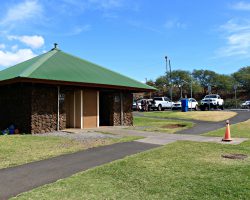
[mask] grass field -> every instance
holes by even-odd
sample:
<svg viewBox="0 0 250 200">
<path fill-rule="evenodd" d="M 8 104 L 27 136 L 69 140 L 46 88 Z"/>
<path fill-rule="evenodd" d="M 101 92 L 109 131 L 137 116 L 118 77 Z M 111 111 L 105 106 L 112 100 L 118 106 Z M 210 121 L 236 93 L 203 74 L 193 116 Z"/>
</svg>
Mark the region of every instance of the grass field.
<svg viewBox="0 0 250 200">
<path fill-rule="evenodd" d="M 97 140 L 91 143 L 86 143 L 78 142 L 74 140 L 70 140 L 66 138 L 58 137 L 46 136 L 42 137 L 29 135 L 14 135 L 12 136 L 0 136 L 0 168 L 4 168 L 13 166 L 23 164 L 30 162 L 44 159 L 64 154 L 69 153 L 75 152 L 81 150 L 97 146 L 106 145 L 118 142 L 123 142 L 135 140 L 141 138 L 132 136 L 115 139 L 107 139 Z"/>
<path fill-rule="evenodd" d="M 230 129 L 231 137 L 234 138 L 234 137 L 237 138 L 241 137 L 246 138 L 250 138 L 250 119 L 247 121 L 232 125 L 230 125 Z M 203 135 L 208 136 L 216 136 L 223 137 L 225 133 L 225 128 L 222 128 L 220 129 L 203 134 Z"/>
<path fill-rule="evenodd" d="M 212 143 L 202 143 L 182 141 L 173 143 L 160 148 L 132 156 L 80 173 L 68 178 L 37 188 L 18 197 L 17 199 L 53 199 L 57 200 L 98 199 L 170 199 L 198 199 L 211 199 L 216 200 L 229 199 L 250 199 L 250 159 L 242 160 L 234 160 L 222 158 L 221 155 L 228 153 L 238 153 L 250 155 L 250 140 L 239 145 L 224 145 Z"/>
<path fill-rule="evenodd" d="M 170 133 L 174 133 L 181 130 L 185 129 L 190 128 L 194 125 L 192 122 L 186 122 L 175 120 L 164 120 L 151 118 L 139 117 L 134 117 L 134 125 L 136 129 L 147 131 L 163 132 Z"/>
<path fill-rule="evenodd" d="M 143 113 L 145 117 L 146 116 L 152 117 L 171 118 L 186 119 L 197 120 L 206 121 L 210 121 L 214 122 L 221 121 L 228 119 L 238 114 L 236 112 L 228 111 L 204 111 L 180 112 L 166 111 L 162 111 L 160 112 L 147 112 Z"/>
</svg>

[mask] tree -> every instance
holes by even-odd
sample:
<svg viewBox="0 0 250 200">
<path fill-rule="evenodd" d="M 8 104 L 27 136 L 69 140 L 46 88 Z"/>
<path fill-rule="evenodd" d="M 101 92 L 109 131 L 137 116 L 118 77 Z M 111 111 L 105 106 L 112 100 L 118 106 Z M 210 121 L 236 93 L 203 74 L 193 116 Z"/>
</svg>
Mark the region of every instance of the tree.
<svg viewBox="0 0 250 200">
<path fill-rule="evenodd" d="M 235 79 L 242 87 L 244 89 L 249 92 L 250 92 L 250 66 L 246 67 L 244 67 L 239 70 L 239 71 L 232 74 L 232 75 Z"/>
<path fill-rule="evenodd" d="M 218 74 L 216 77 L 215 82 L 215 89 L 216 93 L 220 93 L 221 94 L 225 93 L 229 93 L 231 92 L 235 81 L 232 76 L 228 75 L 222 75 Z"/>
<path fill-rule="evenodd" d="M 157 78 L 155 82 L 155 87 L 160 91 L 158 92 L 166 93 L 167 91 L 167 87 L 168 85 L 166 76 L 161 76 Z"/>
<path fill-rule="evenodd" d="M 180 85 L 184 82 L 187 81 L 185 82 L 190 82 L 191 80 L 190 72 L 189 71 L 179 70 L 174 70 L 173 72 L 172 70 L 171 77 L 173 85 L 177 85 L 176 86 Z"/>
<path fill-rule="evenodd" d="M 189 71 L 181 70 L 173 70 L 171 74 L 172 85 L 175 92 L 175 88 L 178 88 L 179 92 L 180 95 L 180 93 L 187 94 L 190 87 L 191 79 L 190 73 Z M 176 98 L 182 96 L 176 95 L 175 94 Z M 167 73 L 167 76 L 170 77 L 169 73 Z"/>
<path fill-rule="evenodd" d="M 207 93 L 207 89 L 209 85 L 212 86 L 216 86 L 217 75 L 219 75 L 214 72 L 215 71 L 207 70 L 194 70 L 192 73 L 194 79 L 200 84 L 203 89 L 203 93 L 205 94 Z"/>
<path fill-rule="evenodd" d="M 150 79 L 151 80 L 147 80 L 146 84 L 153 87 L 157 87 L 156 86 L 154 81 Z"/>
</svg>

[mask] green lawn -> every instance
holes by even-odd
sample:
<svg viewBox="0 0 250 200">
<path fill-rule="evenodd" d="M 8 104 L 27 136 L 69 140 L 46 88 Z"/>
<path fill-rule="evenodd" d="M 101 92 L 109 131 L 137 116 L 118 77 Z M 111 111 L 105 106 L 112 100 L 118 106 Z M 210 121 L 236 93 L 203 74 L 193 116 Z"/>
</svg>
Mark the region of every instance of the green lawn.
<svg viewBox="0 0 250 200">
<path fill-rule="evenodd" d="M 187 122 L 175 120 L 164 120 L 151 118 L 139 117 L 134 117 L 134 123 L 135 129 L 137 129 L 147 131 L 152 131 L 161 132 L 172 133 L 185 129 L 190 128 L 194 125 L 193 124 L 192 122 Z"/>
<path fill-rule="evenodd" d="M 238 153 L 250 155 L 250 140 L 239 145 L 225 145 L 213 143 L 201 143 L 195 142 L 179 141 L 159 148 L 122 159 L 72 176 L 63 180 L 37 188 L 18 197 L 17 199 L 56 199 L 60 200 L 67 199 L 75 200 L 79 199 L 134 199 L 132 200 L 141 199 L 198 199 L 211 199 L 216 200 L 229 199 L 250 199 L 250 159 L 242 160 L 233 160 L 222 158 L 221 155 L 228 153 Z"/>
<path fill-rule="evenodd" d="M 246 138 L 250 138 L 250 119 L 247 121 L 232 125 L 230 125 L 230 129 L 231 137 L 234 138 L 234 137 L 237 138 L 241 137 Z M 225 133 L 225 128 L 222 128 L 220 129 L 203 134 L 203 135 L 208 136 L 216 136 L 223 137 Z"/>
<path fill-rule="evenodd" d="M 238 114 L 236 112 L 228 111 L 192 111 L 187 112 L 171 111 L 162 111 L 160 112 L 147 112 L 143 113 L 145 117 L 146 116 L 153 117 L 169 118 L 188 119 L 194 120 L 211 121 L 215 122 L 220 121 L 222 121 L 230 118 Z"/>
<path fill-rule="evenodd" d="M 123 142 L 135 140 L 141 138 L 132 136 L 115 139 L 106 139 L 96 140 L 93 142 L 85 143 L 60 137 L 45 136 L 41 137 L 40 136 L 24 135 L 13 135 L 11 136 L 0 136 L 0 168 L 4 168 L 24 164 L 30 162 L 44 159 L 56 156 L 63 154 L 70 153 L 89 148 L 102 145 L 106 145 L 118 142 Z"/>
</svg>

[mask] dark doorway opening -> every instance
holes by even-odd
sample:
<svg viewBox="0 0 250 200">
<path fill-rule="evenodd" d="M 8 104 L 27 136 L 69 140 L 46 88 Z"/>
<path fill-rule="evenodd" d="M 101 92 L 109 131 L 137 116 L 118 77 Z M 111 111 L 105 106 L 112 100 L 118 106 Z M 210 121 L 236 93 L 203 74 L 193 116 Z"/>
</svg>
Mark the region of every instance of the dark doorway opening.
<svg viewBox="0 0 250 200">
<path fill-rule="evenodd" d="M 102 126 L 113 126 L 113 100 L 114 96 L 111 92 L 107 91 L 100 91 L 99 96 L 99 125 Z"/>
</svg>

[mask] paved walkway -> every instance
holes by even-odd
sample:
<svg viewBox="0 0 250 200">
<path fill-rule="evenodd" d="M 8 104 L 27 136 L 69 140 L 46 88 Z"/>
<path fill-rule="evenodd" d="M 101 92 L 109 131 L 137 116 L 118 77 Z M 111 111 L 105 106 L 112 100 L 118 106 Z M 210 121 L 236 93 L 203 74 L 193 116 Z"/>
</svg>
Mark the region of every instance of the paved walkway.
<svg viewBox="0 0 250 200">
<path fill-rule="evenodd" d="M 195 121 L 195 126 L 189 129 L 184 130 L 177 133 L 184 134 L 200 134 L 215 130 L 221 128 L 225 127 L 225 121 L 221 122 L 209 122 L 199 121 Z M 228 119 L 230 120 L 230 124 L 233 124 L 245 121 L 249 119 L 250 119 L 250 112 L 247 110 L 243 111 L 235 111 L 238 113 L 235 117 Z"/>
<path fill-rule="evenodd" d="M 129 142 L 125 143 L 119 143 L 107 146 L 99 147 L 86 150 L 71 154 L 64 155 L 49 159 L 31 163 L 15 167 L 3 169 L 0 170 L 0 199 L 7 199 L 15 196 L 23 192 L 28 191 L 39 186 L 57 181 L 59 179 L 65 178 L 77 173 L 115 160 L 124 158 L 126 156 L 134 154 L 157 147 L 158 145 L 142 143 L 138 142 Z"/>
<path fill-rule="evenodd" d="M 136 130 L 127 129 L 119 127 L 101 127 L 103 128 L 95 129 L 95 131 L 101 131 L 109 133 L 114 134 L 125 136 L 139 136 L 146 137 L 135 141 L 140 142 L 154 144 L 163 145 L 174 142 L 179 140 L 186 141 L 207 142 L 212 142 L 224 144 L 239 144 L 244 141 L 249 140 L 246 138 L 234 138 L 233 141 L 229 142 L 222 142 L 222 137 L 213 137 L 197 135 L 181 134 L 170 134 L 158 132 L 152 132 Z"/>
<path fill-rule="evenodd" d="M 175 133 L 181 134 L 185 134 L 198 135 L 221 128 L 225 127 L 225 121 L 219 122 L 208 122 L 196 120 L 189 120 L 183 119 L 183 121 L 190 121 L 195 123 L 194 127 L 184 130 Z M 233 124 L 245 121 L 249 119 L 250 119 L 250 111 L 248 110 L 233 110 L 238 113 L 236 116 L 229 119 L 230 120 L 230 124 Z M 136 114 L 135 112 L 135 116 L 139 116 L 144 117 L 142 114 L 137 112 Z M 157 117 L 149 117 L 151 118 L 155 118 L 165 120 L 171 120 L 169 119 L 165 119 Z M 181 119 L 172 118 L 175 120 L 179 120 Z"/>
</svg>

